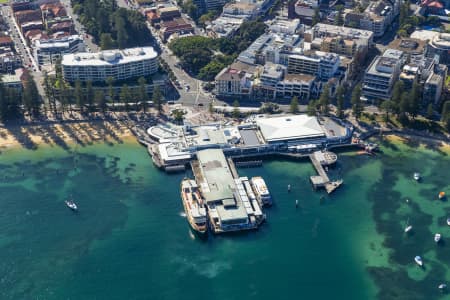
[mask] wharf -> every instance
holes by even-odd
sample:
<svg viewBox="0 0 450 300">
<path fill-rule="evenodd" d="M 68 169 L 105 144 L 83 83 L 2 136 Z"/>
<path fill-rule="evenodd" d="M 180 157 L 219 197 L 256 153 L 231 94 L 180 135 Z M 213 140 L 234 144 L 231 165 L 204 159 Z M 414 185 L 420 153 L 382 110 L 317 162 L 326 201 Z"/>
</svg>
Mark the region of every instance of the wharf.
<svg viewBox="0 0 450 300">
<path fill-rule="evenodd" d="M 232 158 L 230 157 L 228 157 L 227 160 L 232 176 L 234 179 L 238 179 L 239 177 L 236 167 L 236 166 Z"/>
<path fill-rule="evenodd" d="M 334 181 L 330 180 L 323 166 L 327 166 L 335 163 L 337 159 L 337 155 L 331 152 L 325 151 L 326 152 L 317 151 L 312 154 L 308 155 L 311 161 L 319 176 L 311 176 L 310 180 L 314 188 L 324 187 L 328 194 L 330 194 L 343 184 L 343 180 L 342 179 Z"/>
</svg>

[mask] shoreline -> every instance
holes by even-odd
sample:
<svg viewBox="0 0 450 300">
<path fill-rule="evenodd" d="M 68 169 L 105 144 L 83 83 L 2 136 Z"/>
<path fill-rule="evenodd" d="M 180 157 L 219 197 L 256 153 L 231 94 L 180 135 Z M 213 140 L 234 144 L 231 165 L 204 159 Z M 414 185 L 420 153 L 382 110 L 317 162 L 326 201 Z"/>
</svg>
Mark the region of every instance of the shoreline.
<svg viewBox="0 0 450 300">
<path fill-rule="evenodd" d="M 138 142 L 138 140 L 132 129 L 139 123 L 127 118 L 109 118 L 107 119 L 79 119 L 65 120 L 61 122 L 55 121 L 19 124 L 15 124 L 6 126 L 0 126 L 0 151 L 13 148 L 22 148 L 30 150 L 35 150 L 44 145 L 60 147 L 68 151 L 74 143 L 82 147 L 99 143 L 105 143 L 114 144 L 132 140 Z M 446 140 L 440 139 L 436 137 L 427 137 L 422 135 L 409 132 L 393 132 L 375 136 L 378 138 L 384 138 L 390 142 L 415 142 L 422 146 L 446 153 L 450 156 L 450 143 Z"/>
<path fill-rule="evenodd" d="M 31 150 L 35 150 L 44 145 L 55 147 L 59 147 L 68 151 L 75 144 L 82 147 L 98 143 L 107 143 L 111 144 L 122 143 L 133 138 L 137 140 L 131 129 L 135 124 L 129 120 L 124 121 L 118 120 L 80 120 L 76 122 L 67 122 L 40 124 L 20 124 L 0 127 L 0 151 L 13 148 L 21 148 Z"/>
</svg>

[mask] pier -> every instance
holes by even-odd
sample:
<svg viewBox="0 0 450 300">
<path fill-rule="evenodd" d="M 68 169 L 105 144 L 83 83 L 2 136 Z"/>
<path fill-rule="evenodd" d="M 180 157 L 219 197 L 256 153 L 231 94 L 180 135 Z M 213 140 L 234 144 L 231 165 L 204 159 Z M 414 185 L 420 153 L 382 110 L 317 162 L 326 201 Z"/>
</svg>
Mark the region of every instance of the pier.
<svg viewBox="0 0 450 300">
<path fill-rule="evenodd" d="M 330 194 L 343 184 L 343 180 L 342 179 L 334 181 L 330 180 L 324 168 L 326 166 L 334 164 L 337 160 L 337 155 L 331 152 L 325 151 L 317 151 L 312 154 L 308 155 L 311 161 L 318 174 L 317 176 L 311 176 L 310 180 L 314 188 L 319 188 L 324 187 L 328 194 Z"/>
</svg>

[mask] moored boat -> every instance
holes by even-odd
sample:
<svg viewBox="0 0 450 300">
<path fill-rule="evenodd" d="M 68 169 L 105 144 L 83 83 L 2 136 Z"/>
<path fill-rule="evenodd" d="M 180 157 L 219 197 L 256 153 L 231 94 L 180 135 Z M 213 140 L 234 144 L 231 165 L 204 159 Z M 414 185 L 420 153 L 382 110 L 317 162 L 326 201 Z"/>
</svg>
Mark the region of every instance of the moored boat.
<svg viewBox="0 0 450 300">
<path fill-rule="evenodd" d="M 272 199 L 268 189 L 265 182 L 263 178 L 259 176 L 251 178 L 251 183 L 257 199 L 261 206 L 266 205 L 272 205 Z"/>
<path fill-rule="evenodd" d="M 416 172 L 415 172 L 413 176 L 414 180 L 419 181 L 421 178 L 420 173 Z"/>
<path fill-rule="evenodd" d="M 413 228 L 412 225 L 408 225 L 404 230 L 405 234 L 406 233 L 410 232 Z"/>
<path fill-rule="evenodd" d="M 436 233 L 434 237 L 434 241 L 437 243 L 439 243 L 440 242 L 442 237 L 440 233 Z"/>
<path fill-rule="evenodd" d="M 204 203 L 204 200 L 201 195 L 198 187 L 195 181 L 190 179 L 184 179 L 181 183 L 181 196 L 183 204 L 187 219 L 192 229 L 198 233 L 203 234 L 207 232 L 207 216 L 206 207 Z"/>
<path fill-rule="evenodd" d="M 78 210 L 78 208 L 76 204 L 72 199 L 67 199 L 69 200 L 65 200 L 65 202 L 66 206 L 70 208 L 71 210 L 76 211 Z"/>
<path fill-rule="evenodd" d="M 447 218 L 447 225 L 450 226 L 450 218 Z"/>
<path fill-rule="evenodd" d="M 418 264 L 419 266 L 423 266 L 423 261 L 421 257 L 420 256 L 416 256 L 414 259 L 417 265 Z"/>
<path fill-rule="evenodd" d="M 438 198 L 442 200 L 443 199 L 444 199 L 446 195 L 445 192 L 441 191 L 438 195 Z"/>
<path fill-rule="evenodd" d="M 442 290 L 446 289 L 447 287 L 448 286 L 444 283 L 441 284 L 437 287 Z"/>
</svg>

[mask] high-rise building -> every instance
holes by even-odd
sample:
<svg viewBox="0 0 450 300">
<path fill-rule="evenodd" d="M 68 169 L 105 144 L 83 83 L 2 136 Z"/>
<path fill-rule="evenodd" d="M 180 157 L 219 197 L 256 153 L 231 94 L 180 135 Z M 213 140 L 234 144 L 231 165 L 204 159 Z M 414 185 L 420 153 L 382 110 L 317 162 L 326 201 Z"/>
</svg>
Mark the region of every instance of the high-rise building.
<svg viewBox="0 0 450 300">
<path fill-rule="evenodd" d="M 151 47 L 144 47 L 140 48 L 132 48 L 120 50 L 108 50 L 97 53 L 86 53 L 68 54 L 64 55 L 61 63 L 63 72 L 64 79 L 71 82 L 78 80 L 82 81 L 105 82 L 108 77 L 112 77 L 116 81 L 124 80 L 137 77 L 150 75 L 156 73 L 158 69 L 157 54 L 155 50 Z"/>
</svg>

